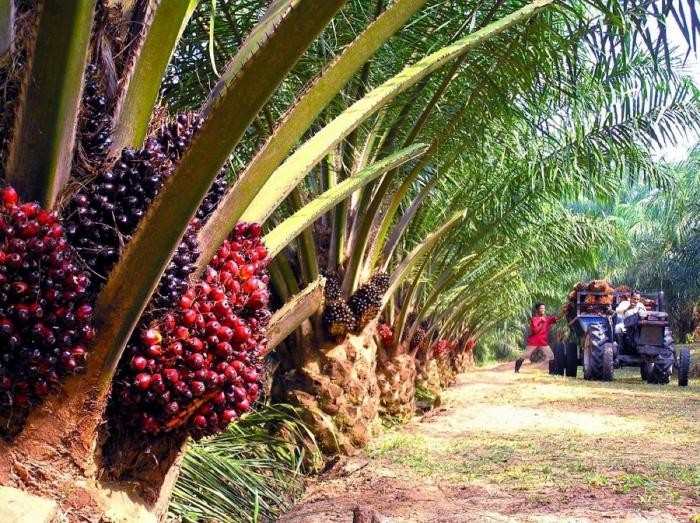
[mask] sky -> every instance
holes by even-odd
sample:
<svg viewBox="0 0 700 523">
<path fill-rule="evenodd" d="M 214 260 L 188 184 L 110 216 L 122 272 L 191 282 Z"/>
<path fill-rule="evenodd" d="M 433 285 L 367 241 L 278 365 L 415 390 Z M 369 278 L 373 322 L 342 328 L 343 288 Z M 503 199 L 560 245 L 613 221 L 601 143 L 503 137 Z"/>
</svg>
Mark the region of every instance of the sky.
<svg viewBox="0 0 700 523">
<path fill-rule="evenodd" d="M 700 139 L 697 135 L 693 135 L 684 140 L 676 146 L 664 148 L 658 151 L 658 157 L 667 161 L 672 162 L 680 161 L 685 159 L 692 148 Z M 692 51 L 688 56 L 683 71 L 694 79 L 695 84 L 700 88 L 700 57 Z M 673 24 L 669 24 L 667 29 L 669 38 L 679 49 L 685 51 L 687 45 L 679 29 Z"/>
</svg>

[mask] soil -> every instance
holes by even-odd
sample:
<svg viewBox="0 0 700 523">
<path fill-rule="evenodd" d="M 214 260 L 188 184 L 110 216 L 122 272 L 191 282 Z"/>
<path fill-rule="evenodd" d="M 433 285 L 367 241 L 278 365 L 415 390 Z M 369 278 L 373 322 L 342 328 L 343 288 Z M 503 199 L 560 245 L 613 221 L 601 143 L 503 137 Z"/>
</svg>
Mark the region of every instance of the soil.
<svg viewBox="0 0 700 523">
<path fill-rule="evenodd" d="M 601 383 L 546 375 L 546 363 L 524 365 L 520 374 L 514 374 L 510 363 L 458 375 L 455 386 L 442 393 L 441 406 L 421 417 L 385 430 L 365 451 L 330 463 L 322 474 L 309 480 L 304 497 L 279 521 L 287 523 L 351 522 L 355 512 L 357 521 L 418 522 L 570 522 L 622 521 L 627 522 L 700 522 L 700 381 L 692 380 L 689 387 L 648 385 L 640 380 L 638 369 L 617 371 L 614 383 Z"/>
</svg>

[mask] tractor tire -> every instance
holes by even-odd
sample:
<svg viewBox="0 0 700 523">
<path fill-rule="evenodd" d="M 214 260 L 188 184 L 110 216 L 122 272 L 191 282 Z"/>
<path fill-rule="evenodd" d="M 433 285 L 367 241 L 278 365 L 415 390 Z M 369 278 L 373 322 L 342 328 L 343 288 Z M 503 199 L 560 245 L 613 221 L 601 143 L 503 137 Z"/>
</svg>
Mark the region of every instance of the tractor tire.
<svg viewBox="0 0 700 523">
<path fill-rule="evenodd" d="M 578 345 L 572 342 L 566 343 L 566 353 L 565 372 L 567 377 L 577 378 L 578 357 Z"/>
<path fill-rule="evenodd" d="M 649 377 L 648 382 L 652 384 L 664 385 L 669 383 L 672 370 L 672 362 L 667 362 L 658 362 L 654 363 L 651 373 Z"/>
<path fill-rule="evenodd" d="M 584 378 L 589 380 L 612 381 L 613 377 L 614 361 L 614 348 L 612 343 L 608 341 L 603 325 L 593 324 L 588 328 L 584 353 Z"/>
<path fill-rule="evenodd" d="M 565 346 L 563 342 L 558 342 L 554 344 L 553 351 L 555 359 L 554 358 L 553 373 L 555 375 L 559 375 L 563 376 L 565 367 Z"/>
<path fill-rule="evenodd" d="M 648 379 L 649 374 L 649 370 L 647 366 L 649 364 L 643 362 L 640 366 L 640 372 L 641 378 L 643 381 L 647 381 Z"/>
<path fill-rule="evenodd" d="M 646 362 L 642 364 L 642 368 L 641 372 L 642 376 L 642 379 L 650 383 L 653 383 L 649 380 L 652 378 L 654 364 L 650 362 Z"/>
<path fill-rule="evenodd" d="M 603 381 L 613 381 L 614 377 L 614 347 L 612 343 L 606 343 L 603 347 L 602 353 L 600 353 L 600 366 L 601 370 L 600 379 Z M 594 353 L 594 359 L 596 356 Z"/>
<path fill-rule="evenodd" d="M 679 350 L 678 363 L 678 386 L 687 386 L 688 384 L 689 373 L 690 365 L 690 350 L 687 348 L 683 348 Z"/>
</svg>

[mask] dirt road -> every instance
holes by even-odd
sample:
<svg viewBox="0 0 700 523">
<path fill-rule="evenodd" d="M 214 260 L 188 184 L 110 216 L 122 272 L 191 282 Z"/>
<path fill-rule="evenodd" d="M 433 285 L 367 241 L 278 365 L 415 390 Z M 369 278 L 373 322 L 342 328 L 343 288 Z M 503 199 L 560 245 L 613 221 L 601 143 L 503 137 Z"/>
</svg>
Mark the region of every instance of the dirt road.
<svg viewBox="0 0 700 523">
<path fill-rule="evenodd" d="M 614 383 L 598 383 L 548 376 L 542 367 L 526 365 L 520 375 L 514 375 L 510 364 L 460 375 L 456 385 L 443 393 L 443 406 L 423 417 L 387 431 L 364 454 L 341 460 L 321 477 L 311 480 L 305 496 L 281 521 L 285 523 L 350 522 L 357 506 L 376 512 L 378 522 L 588 522 L 607 521 L 700 522 L 700 382 L 696 379 L 684 390 L 675 385 L 653 386 L 641 382 L 636 371 L 618 372 Z"/>
</svg>

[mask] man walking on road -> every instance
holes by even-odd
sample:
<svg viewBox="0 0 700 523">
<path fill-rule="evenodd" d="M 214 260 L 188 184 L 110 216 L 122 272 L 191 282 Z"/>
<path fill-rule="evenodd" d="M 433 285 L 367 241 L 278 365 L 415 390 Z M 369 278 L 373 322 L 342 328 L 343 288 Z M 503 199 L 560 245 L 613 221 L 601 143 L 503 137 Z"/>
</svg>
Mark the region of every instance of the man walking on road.
<svg viewBox="0 0 700 523">
<path fill-rule="evenodd" d="M 540 349 L 545 353 L 548 362 L 554 361 L 554 354 L 548 343 L 549 328 L 565 315 L 565 309 L 557 316 L 546 316 L 546 306 L 542 303 L 536 303 L 534 307 L 535 313 L 531 320 L 530 327 L 530 335 L 527 340 L 526 346 L 523 352 L 515 362 L 515 372 L 518 373 L 525 359 L 530 357 L 535 350 Z"/>
</svg>

